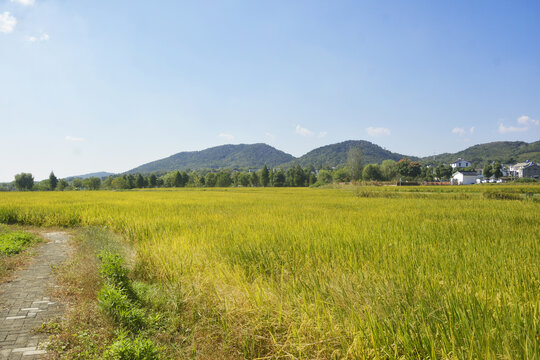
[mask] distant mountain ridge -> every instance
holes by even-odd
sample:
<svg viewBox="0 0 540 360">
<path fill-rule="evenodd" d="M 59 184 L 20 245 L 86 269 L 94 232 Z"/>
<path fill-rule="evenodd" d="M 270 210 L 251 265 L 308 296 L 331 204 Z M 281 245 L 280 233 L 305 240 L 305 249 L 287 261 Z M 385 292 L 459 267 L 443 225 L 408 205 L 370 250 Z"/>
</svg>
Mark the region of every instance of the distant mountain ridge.
<svg viewBox="0 0 540 360">
<path fill-rule="evenodd" d="M 201 151 L 183 152 L 178 153 L 166 158 L 147 163 L 126 172 L 129 173 L 144 173 L 170 171 L 174 170 L 201 169 L 250 168 L 261 168 L 266 164 L 269 166 L 277 166 L 281 164 L 289 162 L 295 158 L 291 155 L 266 144 L 259 143 L 253 144 L 224 145 L 210 148 Z"/>
<path fill-rule="evenodd" d="M 348 152 L 351 148 L 358 147 L 362 150 L 363 161 L 365 164 L 374 163 L 380 164 L 383 161 L 389 159 L 397 161 L 403 158 L 407 158 L 413 160 L 419 160 L 418 157 L 394 153 L 368 141 L 362 140 L 350 140 L 317 148 L 311 151 L 297 159 L 293 160 L 289 165 L 294 165 L 299 164 L 304 167 L 311 164 L 318 168 L 329 167 L 334 167 L 346 164 Z"/>
<path fill-rule="evenodd" d="M 106 172 L 94 172 L 96 173 L 92 173 L 81 175 L 72 176 L 64 178 L 64 180 L 69 181 L 70 181 L 76 178 L 83 179 L 89 178 L 92 177 L 105 178 L 112 175 L 116 175 L 114 173 Z"/>
<path fill-rule="evenodd" d="M 486 161 L 499 161 L 503 163 L 508 163 L 523 162 L 527 160 L 535 162 L 540 162 L 540 141 L 529 143 L 521 141 L 499 141 L 475 145 L 456 153 L 445 153 L 433 156 L 426 157 L 422 159 L 423 162 L 444 163 L 450 163 L 454 161 L 458 158 L 462 158 L 471 161 L 476 166 L 482 164 Z"/>
<path fill-rule="evenodd" d="M 403 158 L 428 163 L 436 164 L 441 163 L 450 164 L 460 157 L 472 161 L 474 166 L 479 166 L 486 161 L 517 162 L 528 160 L 540 163 L 540 141 L 529 143 L 520 141 L 512 142 L 494 142 L 476 145 L 455 153 L 447 153 L 421 158 L 392 152 L 368 141 L 362 140 L 350 140 L 342 142 L 319 147 L 298 158 L 263 143 L 253 144 L 223 145 L 199 151 L 183 152 L 139 166 L 126 172 L 128 174 L 139 173 L 166 172 L 175 170 L 222 169 L 233 169 L 262 168 L 265 164 L 271 167 L 282 167 L 287 168 L 298 164 L 304 167 L 310 164 L 318 168 L 329 167 L 335 167 L 346 164 L 347 154 L 352 147 L 362 148 L 364 164 L 379 163 L 387 159 L 398 161 Z"/>
</svg>

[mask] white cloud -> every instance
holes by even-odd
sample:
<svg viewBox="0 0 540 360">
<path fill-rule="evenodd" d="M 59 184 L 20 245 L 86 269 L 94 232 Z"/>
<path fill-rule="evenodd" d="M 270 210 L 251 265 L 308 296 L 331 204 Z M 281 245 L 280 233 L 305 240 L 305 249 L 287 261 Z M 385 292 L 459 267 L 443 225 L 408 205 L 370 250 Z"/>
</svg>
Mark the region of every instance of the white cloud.
<svg viewBox="0 0 540 360">
<path fill-rule="evenodd" d="M 44 41 L 48 41 L 50 38 L 48 34 L 44 33 L 39 36 L 39 37 L 34 36 L 30 36 L 26 39 L 30 42 Z"/>
<path fill-rule="evenodd" d="M 319 132 L 318 136 L 316 137 L 320 138 L 324 138 L 328 133 L 324 131 L 323 132 Z"/>
<path fill-rule="evenodd" d="M 18 3 L 25 6 L 30 6 L 34 5 L 35 1 L 36 0 L 10 0 L 10 2 Z"/>
<path fill-rule="evenodd" d="M 275 135 L 274 135 L 270 133 L 266 132 L 265 135 L 267 139 L 271 141 L 275 139 Z"/>
<path fill-rule="evenodd" d="M 529 126 L 530 125 L 534 125 L 538 126 L 540 122 L 537 120 L 533 119 L 528 116 L 522 115 L 524 116 L 520 116 L 517 120 L 518 123 L 520 124 Z"/>
<path fill-rule="evenodd" d="M 306 128 L 304 128 L 299 125 L 297 125 L 296 128 L 296 133 L 302 136 L 308 137 L 313 136 L 314 133 L 310 130 Z"/>
<path fill-rule="evenodd" d="M 65 140 L 69 142 L 81 142 L 85 140 L 82 138 L 70 136 L 69 135 L 65 137 Z"/>
<path fill-rule="evenodd" d="M 221 133 L 220 132 L 219 137 L 221 137 L 229 141 L 230 141 L 234 140 L 234 136 L 230 134 L 225 133 Z"/>
<path fill-rule="evenodd" d="M 17 23 L 17 19 L 8 12 L 3 12 L 5 13 L 0 13 L 0 32 L 3 33 L 11 33 L 14 29 Z"/>
<path fill-rule="evenodd" d="M 371 127 L 367 127 L 366 130 L 369 136 L 375 137 L 378 136 L 389 136 L 391 133 L 389 129 L 388 128 L 378 127 L 379 128 Z"/>
<path fill-rule="evenodd" d="M 455 134 L 459 136 L 463 136 L 469 134 L 473 134 L 475 130 L 475 128 L 473 125 L 468 131 L 464 128 L 460 127 L 456 127 L 451 130 L 452 134 Z M 468 140 L 467 138 L 466 141 Z"/>
<path fill-rule="evenodd" d="M 498 129 L 499 133 L 504 134 L 508 133 L 523 132 L 528 130 L 528 127 L 519 127 L 509 126 L 507 127 L 502 124 L 500 124 Z"/>
<path fill-rule="evenodd" d="M 518 124 L 523 126 L 505 126 L 503 123 L 499 124 L 498 132 L 502 134 L 520 132 L 524 132 L 530 129 L 530 127 L 534 126 L 538 126 L 540 123 L 540 121 L 533 119 L 528 116 L 524 115 L 523 115 L 519 117 L 518 116 L 517 122 Z"/>
</svg>

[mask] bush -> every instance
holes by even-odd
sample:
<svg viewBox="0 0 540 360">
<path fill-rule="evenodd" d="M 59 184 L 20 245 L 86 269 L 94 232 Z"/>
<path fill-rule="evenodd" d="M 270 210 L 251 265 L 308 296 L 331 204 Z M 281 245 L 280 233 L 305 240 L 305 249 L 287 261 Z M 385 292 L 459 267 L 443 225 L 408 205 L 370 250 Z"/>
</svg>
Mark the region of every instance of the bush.
<svg viewBox="0 0 540 360">
<path fill-rule="evenodd" d="M 100 252 L 99 258 L 102 262 L 100 272 L 108 284 L 123 291 L 128 296 L 130 300 L 137 301 L 137 296 L 132 286 L 128 275 L 129 273 L 128 269 L 124 265 L 124 261 L 120 255 L 111 253 L 107 251 Z"/>
<path fill-rule="evenodd" d="M 8 232 L 4 233 L 0 233 L 0 254 L 9 255 L 20 253 L 24 248 L 37 240 L 35 236 L 31 234 L 23 232 Z"/>
<path fill-rule="evenodd" d="M 125 333 L 122 333 L 106 352 L 104 355 L 104 359 L 109 360 L 155 360 L 160 358 L 159 353 L 159 349 L 149 340 L 138 337 L 133 339 L 129 338 Z"/>
<path fill-rule="evenodd" d="M 109 284 L 105 284 L 100 291 L 98 295 L 98 303 L 101 309 L 111 316 L 116 323 L 129 330 L 134 332 L 138 332 L 146 326 L 145 312 L 133 304 L 123 289 L 117 288 Z"/>
</svg>

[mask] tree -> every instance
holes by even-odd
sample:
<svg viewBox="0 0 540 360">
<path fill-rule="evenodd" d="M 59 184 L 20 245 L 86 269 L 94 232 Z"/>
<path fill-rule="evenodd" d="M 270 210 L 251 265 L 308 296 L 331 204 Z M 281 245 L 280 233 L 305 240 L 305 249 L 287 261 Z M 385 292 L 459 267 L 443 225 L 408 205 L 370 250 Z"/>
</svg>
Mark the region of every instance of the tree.
<svg viewBox="0 0 540 360">
<path fill-rule="evenodd" d="M 84 187 L 90 190 L 99 190 L 101 186 L 101 179 L 97 177 L 91 177 L 89 178 L 84 180 Z"/>
<path fill-rule="evenodd" d="M 244 172 L 242 173 L 241 173 L 239 177 L 239 181 L 240 185 L 244 187 L 248 187 L 250 184 L 251 177 L 250 174 Z"/>
<path fill-rule="evenodd" d="M 261 171 L 261 182 L 264 187 L 268 186 L 270 178 L 269 177 L 269 171 L 266 165 L 266 163 Z"/>
<path fill-rule="evenodd" d="M 402 177 L 404 177 L 408 176 L 410 160 L 403 158 L 396 163 L 396 170 L 398 174 Z"/>
<path fill-rule="evenodd" d="M 30 190 L 33 188 L 34 184 L 34 179 L 31 173 L 21 173 L 16 175 L 15 176 L 15 187 L 19 190 L 23 191 L 26 190 Z"/>
<path fill-rule="evenodd" d="M 408 174 L 411 178 L 415 178 L 419 176 L 421 173 L 421 169 L 422 167 L 420 163 L 415 161 L 411 161 L 409 164 L 408 170 Z"/>
<path fill-rule="evenodd" d="M 380 169 L 383 179 L 388 181 L 392 180 L 396 177 L 397 173 L 396 168 L 396 163 L 394 160 L 388 159 L 383 161 L 380 167 Z"/>
<path fill-rule="evenodd" d="M 251 175 L 250 181 L 251 185 L 255 187 L 260 185 L 259 178 L 257 172 L 252 172 Z"/>
<path fill-rule="evenodd" d="M 228 187 L 231 185 L 232 181 L 231 177 L 231 173 L 228 171 L 223 170 L 218 173 L 216 179 L 216 186 L 219 187 Z"/>
<path fill-rule="evenodd" d="M 59 191 L 63 191 L 69 187 L 69 185 L 67 181 L 63 179 L 62 179 L 58 181 L 57 190 Z"/>
<path fill-rule="evenodd" d="M 331 172 L 328 170 L 320 170 L 318 174 L 317 182 L 320 184 L 328 184 L 333 182 L 333 178 Z"/>
<path fill-rule="evenodd" d="M 152 173 L 149 177 L 148 179 L 149 187 L 152 187 L 150 188 L 156 187 L 157 183 L 157 179 L 156 175 Z"/>
<path fill-rule="evenodd" d="M 277 187 L 281 187 L 285 186 L 286 182 L 286 177 L 284 172 L 282 168 L 280 168 L 280 170 L 275 173 L 273 177 L 274 181 L 273 182 L 273 186 Z"/>
<path fill-rule="evenodd" d="M 349 150 L 347 157 L 347 163 L 349 170 L 351 179 L 356 181 L 360 179 L 362 175 L 362 151 L 360 147 L 354 147 Z"/>
<path fill-rule="evenodd" d="M 501 163 L 497 161 L 498 162 L 494 162 L 492 166 L 493 176 L 497 179 L 498 179 L 503 176 L 502 171 L 502 167 Z"/>
<path fill-rule="evenodd" d="M 378 164 L 369 164 L 363 169 L 362 178 L 365 180 L 382 180 L 383 176 L 382 177 L 382 173 Z"/>
<path fill-rule="evenodd" d="M 493 175 L 492 168 L 491 164 L 487 163 L 484 166 L 482 174 L 485 179 L 489 178 Z"/>
<path fill-rule="evenodd" d="M 78 190 L 82 188 L 83 186 L 82 179 L 78 178 L 76 178 L 72 180 L 72 187 L 76 190 Z"/>
<path fill-rule="evenodd" d="M 215 187 L 216 185 L 217 178 L 215 173 L 210 172 L 206 174 L 205 179 L 205 183 L 207 187 Z"/>
<path fill-rule="evenodd" d="M 346 168 L 341 168 L 337 170 L 336 170 L 333 175 L 334 180 L 339 183 L 345 182 L 349 182 L 350 180 L 350 174 L 348 169 Z"/>
<path fill-rule="evenodd" d="M 144 177 L 140 174 L 139 173 L 136 179 L 136 187 L 139 188 L 144 188 L 145 186 L 145 184 Z"/>
<path fill-rule="evenodd" d="M 58 179 L 57 178 L 51 170 L 50 176 L 49 174 L 50 189 L 54 191 L 57 187 L 58 183 Z"/>
</svg>

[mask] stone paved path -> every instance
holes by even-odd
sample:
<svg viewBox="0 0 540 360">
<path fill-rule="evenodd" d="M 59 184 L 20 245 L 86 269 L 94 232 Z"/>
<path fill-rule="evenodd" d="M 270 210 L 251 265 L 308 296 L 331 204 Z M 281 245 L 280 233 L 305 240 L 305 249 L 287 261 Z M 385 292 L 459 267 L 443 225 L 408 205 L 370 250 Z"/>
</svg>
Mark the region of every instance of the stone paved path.
<svg viewBox="0 0 540 360">
<path fill-rule="evenodd" d="M 44 334 L 39 334 L 33 331 L 46 321 L 63 315 L 63 305 L 49 297 L 52 289 L 56 286 L 52 268 L 59 265 L 67 258 L 69 250 L 69 235 L 61 232 L 51 232 L 43 234 L 48 241 L 36 248 L 36 255 L 26 269 L 15 272 L 11 281 L 0 284 L 0 360 L 15 359 L 31 360 L 44 358 L 47 354 L 43 347 L 48 336 Z"/>
</svg>

